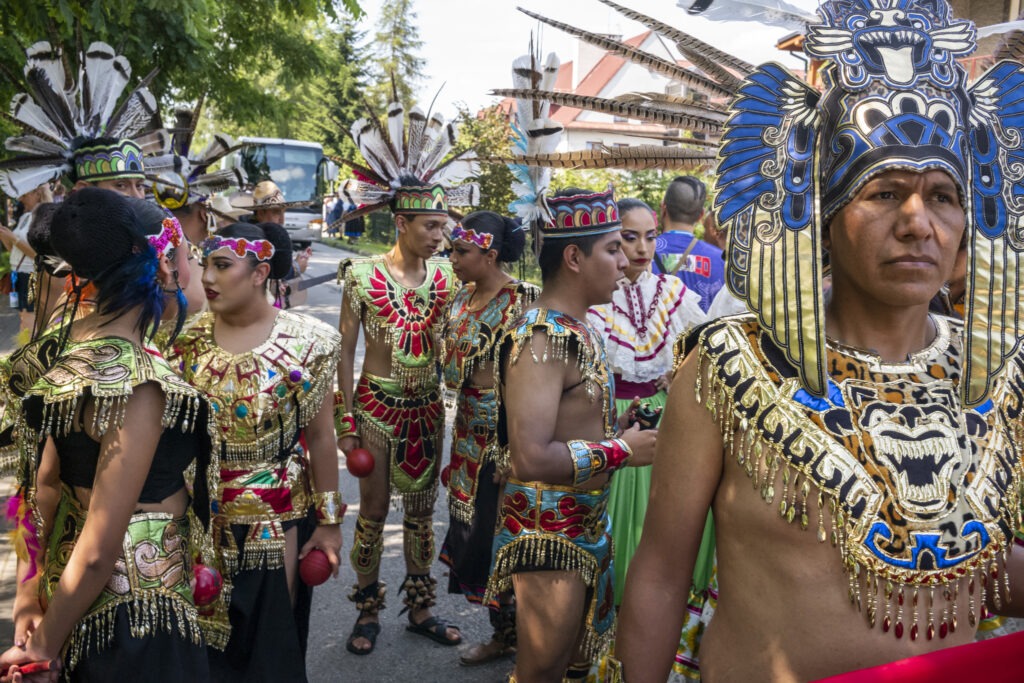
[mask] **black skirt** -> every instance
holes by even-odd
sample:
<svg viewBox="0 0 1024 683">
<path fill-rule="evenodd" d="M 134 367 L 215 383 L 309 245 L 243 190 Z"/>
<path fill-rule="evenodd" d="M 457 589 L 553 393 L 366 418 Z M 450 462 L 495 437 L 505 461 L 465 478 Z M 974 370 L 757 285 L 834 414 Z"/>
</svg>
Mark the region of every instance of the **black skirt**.
<svg viewBox="0 0 1024 683">
<path fill-rule="evenodd" d="M 178 635 L 158 630 L 143 638 L 132 637 L 130 630 L 128 612 L 134 608 L 130 605 L 120 605 L 115 612 L 114 639 L 109 646 L 98 652 L 86 651 L 74 670 L 66 673 L 63 679 L 76 683 L 122 683 L 130 679 L 150 681 L 157 683 L 183 683 L 196 682 L 203 683 L 211 680 L 206 646 L 195 643 Z"/>
<path fill-rule="evenodd" d="M 296 598 L 294 607 L 290 602 L 285 567 L 242 570 L 232 576 L 229 615 L 232 635 L 224 652 L 209 648 L 210 675 L 217 682 L 254 682 L 307 681 L 305 661 L 313 589 L 296 577 Z M 298 549 L 307 542 L 315 529 L 315 523 L 311 517 L 282 524 L 285 530 L 295 526 L 298 531 Z M 248 526 L 232 525 L 240 555 L 244 550 L 244 541 L 248 532 Z"/>
<path fill-rule="evenodd" d="M 493 546 L 498 507 L 499 487 L 493 480 L 495 465 L 491 460 L 480 468 L 474 507 L 474 522 L 470 525 L 451 518 L 439 559 L 450 568 L 448 592 L 452 594 L 462 593 L 469 601 L 482 604 L 491 566 Z"/>
</svg>

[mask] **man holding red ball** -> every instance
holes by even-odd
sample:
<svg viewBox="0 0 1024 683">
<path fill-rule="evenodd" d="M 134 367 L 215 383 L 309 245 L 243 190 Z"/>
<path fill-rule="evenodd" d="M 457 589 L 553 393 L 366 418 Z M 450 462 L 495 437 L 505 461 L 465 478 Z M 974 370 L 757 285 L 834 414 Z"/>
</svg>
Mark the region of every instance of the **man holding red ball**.
<svg viewBox="0 0 1024 683">
<path fill-rule="evenodd" d="M 444 425 L 444 409 L 440 391 L 435 338 L 443 310 L 452 291 L 452 274 L 449 262 L 431 258 L 441 244 L 448 217 L 445 190 L 439 185 L 428 186 L 415 178 L 403 177 L 391 203 L 397 229 L 397 244 L 384 256 L 346 260 L 339 266 L 339 278 L 344 284 L 340 323 L 342 339 L 335 413 L 339 447 L 346 453 L 349 472 L 360 478 L 360 507 L 350 559 L 358 579 L 350 596 L 360 612 L 346 646 L 349 652 L 363 656 L 373 651 L 380 630 L 378 611 L 384 606 L 385 584 L 379 580 L 384 528 L 391 496 L 400 496 L 404 506 L 403 535 L 407 575 L 400 589 L 409 621 L 408 630 L 446 646 L 462 643 L 459 629 L 431 613 L 436 597 L 436 580 L 429 574 L 436 555 L 433 526 L 433 506 L 437 495 L 438 461 Z M 355 350 L 361 326 L 365 336 L 365 354 L 361 377 L 353 390 Z"/>
</svg>

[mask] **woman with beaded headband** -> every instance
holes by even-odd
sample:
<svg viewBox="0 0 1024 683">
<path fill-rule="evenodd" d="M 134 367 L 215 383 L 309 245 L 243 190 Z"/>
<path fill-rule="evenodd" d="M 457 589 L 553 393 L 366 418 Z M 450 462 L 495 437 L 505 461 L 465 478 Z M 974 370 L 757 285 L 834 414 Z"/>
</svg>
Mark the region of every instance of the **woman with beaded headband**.
<svg viewBox="0 0 1024 683">
<path fill-rule="evenodd" d="M 200 394 L 179 379 L 147 342 L 164 310 L 167 290 L 176 291 L 164 243 L 164 213 L 152 205 L 97 188 L 84 188 L 68 199 L 55 214 L 50 232 L 58 254 L 80 276 L 95 285 L 96 297 L 94 312 L 78 319 L 73 313 L 59 336 L 59 356 L 25 395 L 25 423 L 54 449 L 58 491 L 51 500 L 40 491 L 38 509 L 32 518 L 40 545 L 21 558 L 27 567 L 18 593 L 33 585 L 40 587 L 35 612 L 19 600 L 17 624 L 31 623 L 23 642 L 0 657 L 2 665 L 59 659 L 73 680 L 118 680 L 126 670 L 147 672 L 147 677 L 165 681 L 208 680 L 207 652 L 190 582 L 196 558 L 208 559 L 202 543 L 209 533 L 210 441 L 213 431 L 207 404 Z M 189 490 L 184 473 L 194 465 L 195 475 Z M 160 661 L 175 661 L 175 667 L 155 667 Z"/>
<path fill-rule="evenodd" d="M 457 396 L 450 463 L 441 474 L 441 481 L 448 489 L 450 521 L 439 559 L 450 567 L 448 592 L 464 594 L 470 602 L 482 604 L 491 562 L 491 551 L 499 494 L 498 476 L 493 439 L 496 426 L 496 398 L 493 379 L 493 355 L 509 324 L 531 305 L 538 292 L 535 286 L 519 282 L 506 273 L 502 266 L 520 259 L 525 245 L 526 232 L 518 222 L 489 211 L 477 211 L 466 216 L 452 231 L 450 259 L 454 273 L 464 284 L 449 303 L 442 330 L 442 366 L 446 388 Z M 477 645 L 459 658 L 462 665 L 479 665 L 515 651 L 515 600 L 509 592 L 486 604 L 494 631 L 491 641 Z"/>
<path fill-rule="evenodd" d="M 728 230 L 727 285 L 751 312 L 714 321 L 680 347 L 644 532 L 627 581 L 617 650 L 627 681 L 665 681 L 705 515 L 713 505 L 721 596 L 701 644 L 700 670 L 705 680 L 811 680 L 920 655 L 959 644 L 966 674 L 952 673 L 957 655 L 942 652 L 942 679 L 969 680 L 1004 671 L 1007 680 L 1019 677 L 1019 647 L 972 649 L 978 622 L 990 611 L 1015 617 L 1024 613 L 1024 559 L 1010 552 L 1021 520 L 1022 464 L 1020 450 L 1024 363 L 1021 352 L 1021 202 L 1024 66 L 1001 60 L 970 85 L 960 60 L 975 49 L 973 24 L 954 18 L 946 0 L 826 0 L 806 36 L 805 51 L 824 62 L 821 91 L 776 64 L 761 65 L 741 83 L 723 134 L 716 197 L 719 220 Z M 929 304 L 951 274 L 963 239 L 967 245 L 967 295 L 963 322 L 929 312 Z M 826 294 L 822 281 L 826 257 L 833 281 Z M 914 662 L 900 662 L 893 673 L 914 671 Z"/>
<path fill-rule="evenodd" d="M 638 199 L 626 198 L 618 201 L 621 226 L 622 250 L 629 262 L 610 303 L 590 308 L 587 322 L 604 337 L 609 366 L 614 374 L 616 407 L 620 414 L 640 410 L 654 424 L 665 403 L 672 365 L 673 343 L 678 335 L 704 321 L 699 295 L 686 287 L 680 279 L 672 275 L 653 274 L 651 268 L 657 234 L 655 214 L 647 204 Z M 639 541 L 649 493 L 651 467 L 626 468 L 612 480 L 608 503 L 614 543 L 615 581 L 615 605 L 620 605 L 627 567 Z M 640 400 L 639 406 L 632 406 L 635 400 Z"/>
<path fill-rule="evenodd" d="M 47 440 L 41 454 L 36 453 L 33 434 L 26 427 L 20 401 L 27 391 L 54 364 L 68 329 L 64 321 L 82 319 L 95 312 L 95 285 L 73 278 L 70 267 L 54 248 L 50 233 L 53 219 L 61 205 L 49 204 L 41 206 L 29 232 L 29 241 L 36 252 L 37 272 L 35 289 L 40 314 L 31 341 L 3 360 L 4 388 L 8 394 L 2 419 L 6 427 L 0 435 L 0 453 L 11 456 L 18 483 L 17 495 L 9 502 L 9 509 L 18 521 L 18 546 L 24 550 L 22 557 L 36 552 L 39 546 L 31 520 L 26 514 L 30 507 L 38 511 L 42 519 L 51 519 L 60 498 L 59 462 L 51 439 Z M 182 243 L 180 227 L 168 214 L 151 204 L 137 199 L 129 199 L 139 219 L 138 226 L 160 258 L 166 259 L 173 278 L 177 281 L 175 244 Z M 36 617 L 39 603 L 37 581 L 19 582 L 15 604 L 15 642 L 24 642 L 29 625 Z M 163 314 L 168 336 L 181 328 L 182 294 L 179 287 L 165 289 L 166 303 Z M 19 561 L 19 576 L 34 574 L 28 562 Z M 77 284 L 65 293 L 69 280 Z"/>
<path fill-rule="evenodd" d="M 172 345 L 168 356 L 186 380 L 210 400 L 222 437 L 220 449 L 221 470 L 215 497 L 215 540 L 232 585 L 230 604 L 231 636 L 223 653 L 211 650 L 211 672 L 217 681 L 284 680 L 303 681 L 312 589 L 298 579 L 298 562 L 316 548 L 325 552 L 336 576 L 344 509 L 338 489 L 338 466 L 333 423 L 333 376 L 339 345 L 337 332 L 310 317 L 274 308 L 267 297 L 267 281 L 284 277 L 291 267 L 291 243 L 287 233 L 280 225 L 234 223 L 203 242 L 203 282 L 209 307 Z"/>
</svg>

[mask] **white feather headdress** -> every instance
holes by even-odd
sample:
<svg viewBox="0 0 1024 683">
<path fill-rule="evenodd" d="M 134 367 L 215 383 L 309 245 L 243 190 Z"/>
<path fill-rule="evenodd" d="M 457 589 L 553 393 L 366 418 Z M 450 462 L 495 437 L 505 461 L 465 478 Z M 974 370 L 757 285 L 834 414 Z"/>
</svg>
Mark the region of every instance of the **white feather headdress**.
<svg viewBox="0 0 1024 683">
<path fill-rule="evenodd" d="M 26 91 L 15 95 L 4 118 L 18 126 L 22 132 L 7 139 L 5 147 L 18 155 L 0 163 L 0 189 L 10 196 L 16 197 L 65 174 L 73 176 L 76 170 L 76 153 L 98 138 L 111 138 L 121 141 L 133 141 L 134 145 L 127 146 L 129 163 L 141 165 L 141 156 L 164 155 L 169 150 L 170 138 L 164 129 L 150 129 L 157 114 L 157 102 L 147 86 L 155 75 L 154 70 L 122 99 L 122 95 L 131 77 L 131 68 L 127 60 L 106 43 L 96 42 L 79 52 L 77 80 L 67 73 L 66 56 L 60 47 L 41 40 L 26 49 L 27 60 L 24 71 Z M 114 164 L 116 173 L 116 164 L 125 161 L 118 156 Z"/>
<path fill-rule="evenodd" d="M 463 182 L 477 175 L 479 168 L 475 152 L 469 148 L 455 152 L 458 135 L 456 122 L 447 122 L 440 113 L 426 114 L 418 107 L 412 107 L 407 116 L 402 104 L 396 101 L 388 104 L 385 124 L 372 115 L 357 120 L 350 129 L 350 134 L 366 162 L 366 166 L 344 159 L 336 160 L 354 170 L 357 178 L 345 182 L 340 189 L 344 200 L 358 208 L 342 216 L 344 221 L 393 205 L 395 211 L 416 213 L 415 206 L 423 205 L 421 212 L 447 211 L 447 206 L 473 206 L 479 201 L 479 185 Z M 428 186 L 412 188 L 412 184 Z"/>
</svg>

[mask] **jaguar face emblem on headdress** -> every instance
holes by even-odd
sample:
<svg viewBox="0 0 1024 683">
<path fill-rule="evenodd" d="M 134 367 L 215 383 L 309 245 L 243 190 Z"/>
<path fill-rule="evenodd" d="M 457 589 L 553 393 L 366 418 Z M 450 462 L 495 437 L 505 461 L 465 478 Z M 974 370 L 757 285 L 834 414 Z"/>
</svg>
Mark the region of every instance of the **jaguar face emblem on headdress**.
<svg viewBox="0 0 1024 683">
<path fill-rule="evenodd" d="M 878 77 L 890 88 L 908 88 L 925 79 L 940 88 L 952 87 L 956 81 L 955 57 L 968 55 L 974 48 L 974 27 L 969 21 L 951 21 L 949 6 L 943 2 L 911 2 L 907 0 L 833 0 L 822 4 L 821 10 L 826 16 L 826 24 L 811 26 L 807 41 L 807 53 L 820 58 L 831 57 L 838 63 L 841 80 L 845 88 L 853 90 L 864 87 Z"/>
</svg>

